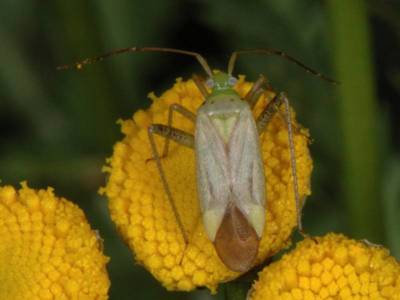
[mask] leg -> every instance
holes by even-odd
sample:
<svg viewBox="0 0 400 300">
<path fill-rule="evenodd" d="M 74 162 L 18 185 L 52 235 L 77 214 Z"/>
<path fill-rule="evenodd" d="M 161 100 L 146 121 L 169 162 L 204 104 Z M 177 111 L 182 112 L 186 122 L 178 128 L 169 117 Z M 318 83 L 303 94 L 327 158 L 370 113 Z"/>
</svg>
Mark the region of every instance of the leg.
<svg viewBox="0 0 400 300">
<path fill-rule="evenodd" d="M 168 124 L 167 127 L 172 128 L 173 116 L 174 111 L 179 113 L 193 122 L 195 122 L 196 118 L 196 115 L 181 105 L 176 103 L 169 106 L 168 120 Z M 162 154 L 162 158 L 167 156 L 169 148 L 169 141 L 171 138 L 174 139 L 168 135 L 163 135 L 166 139 L 163 150 Z"/>
<path fill-rule="evenodd" d="M 249 103 L 251 109 L 253 109 L 259 98 L 261 94 L 265 91 L 262 86 L 265 84 L 267 84 L 268 85 L 266 77 L 262 75 L 260 75 L 259 79 L 254 83 L 251 89 L 246 95 L 244 98 L 245 101 Z"/>
<path fill-rule="evenodd" d="M 296 163 L 296 159 L 295 148 L 293 140 L 293 132 L 289 102 L 285 93 L 280 93 L 273 98 L 273 99 L 265 108 L 256 121 L 257 127 L 260 134 L 265 130 L 266 126 L 274 114 L 279 111 L 279 108 L 283 102 L 285 105 L 285 119 L 287 124 L 290 156 L 291 169 L 293 180 L 294 195 L 295 199 L 297 216 L 297 224 L 299 232 L 304 235 L 301 219 L 302 206 L 300 202 L 300 197 L 298 189 L 297 170 Z"/>
<path fill-rule="evenodd" d="M 178 129 L 159 124 L 152 124 L 148 129 L 148 134 L 152 152 L 153 156 L 153 159 L 155 159 L 162 183 L 166 193 L 181 232 L 186 245 L 188 242 L 188 238 L 186 233 L 182 222 L 179 216 L 177 208 L 173 199 L 172 194 L 169 188 L 167 180 L 161 164 L 160 158 L 155 142 L 153 134 L 157 134 L 165 137 L 170 138 L 179 143 L 186 146 L 193 148 L 194 146 L 194 139 L 192 135 Z"/>
<path fill-rule="evenodd" d="M 275 113 L 279 111 L 279 108 L 283 101 L 283 100 L 280 93 L 279 95 L 275 95 L 275 96 L 266 106 L 259 116 L 257 117 L 256 122 L 257 128 L 260 135 L 265 129 L 267 125 L 271 119 L 275 114 Z"/>
<path fill-rule="evenodd" d="M 192 79 L 199 90 L 205 99 L 209 96 L 209 92 L 208 92 L 206 87 L 200 77 L 194 74 L 192 75 Z"/>
<path fill-rule="evenodd" d="M 291 119 L 291 115 L 289 103 L 288 99 L 285 93 L 280 93 L 280 95 L 283 99 L 285 105 L 285 109 L 286 121 L 288 129 L 288 135 L 289 145 L 290 157 L 293 181 L 294 194 L 297 214 L 297 224 L 299 232 L 304 236 L 306 235 L 303 230 L 302 223 L 302 205 L 300 202 L 300 197 L 298 187 L 297 168 L 296 163 L 296 159 L 295 148 L 293 138 L 293 131 Z"/>
</svg>

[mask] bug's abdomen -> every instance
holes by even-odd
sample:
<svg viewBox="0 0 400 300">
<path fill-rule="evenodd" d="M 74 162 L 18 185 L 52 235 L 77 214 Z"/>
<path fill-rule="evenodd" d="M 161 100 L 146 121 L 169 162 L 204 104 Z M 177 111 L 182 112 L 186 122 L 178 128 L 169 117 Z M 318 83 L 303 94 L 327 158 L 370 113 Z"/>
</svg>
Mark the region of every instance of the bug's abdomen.
<svg viewBox="0 0 400 300">
<path fill-rule="evenodd" d="M 259 239 L 256 232 L 253 227 L 248 221 L 241 211 L 233 204 L 227 208 L 221 224 L 217 232 L 214 244 L 217 252 L 220 258 L 226 266 L 228 266 L 231 270 L 239 272 L 244 272 L 248 270 L 252 267 L 258 252 L 259 243 Z"/>
</svg>

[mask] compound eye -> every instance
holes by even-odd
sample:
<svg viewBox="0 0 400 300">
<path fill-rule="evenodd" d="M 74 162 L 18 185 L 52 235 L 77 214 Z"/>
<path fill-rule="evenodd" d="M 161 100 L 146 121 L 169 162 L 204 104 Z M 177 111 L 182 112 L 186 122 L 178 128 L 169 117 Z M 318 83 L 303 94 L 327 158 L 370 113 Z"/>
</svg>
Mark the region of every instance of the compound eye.
<svg viewBox="0 0 400 300">
<path fill-rule="evenodd" d="M 234 77 L 230 77 L 228 81 L 228 84 L 231 86 L 233 86 L 237 83 L 237 79 Z"/>
<path fill-rule="evenodd" d="M 215 82 L 214 81 L 212 78 L 209 78 L 206 82 L 206 86 L 211 89 L 215 86 Z"/>
</svg>

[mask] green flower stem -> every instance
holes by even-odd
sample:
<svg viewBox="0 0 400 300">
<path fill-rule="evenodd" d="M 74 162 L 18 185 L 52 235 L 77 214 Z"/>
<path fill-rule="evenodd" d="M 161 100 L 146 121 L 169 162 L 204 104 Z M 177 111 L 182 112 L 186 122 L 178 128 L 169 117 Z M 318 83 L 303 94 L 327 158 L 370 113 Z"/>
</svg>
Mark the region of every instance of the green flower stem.
<svg viewBox="0 0 400 300">
<path fill-rule="evenodd" d="M 225 284 L 225 299 L 223 300 L 245 300 L 250 287 L 248 283 L 239 280 L 235 280 Z"/>
<path fill-rule="evenodd" d="M 381 242 L 383 238 L 382 211 L 379 202 L 379 174 L 380 164 L 378 156 L 379 148 L 377 128 L 378 127 L 377 116 L 378 112 L 373 72 L 366 5 L 363 0 L 328 0 L 328 4 L 333 32 L 332 42 L 337 79 L 342 83 L 338 87 L 339 95 L 338 99 L 339 115 L 342 131 L 342 141 L 337 150 L 343 153 L 343 185 L 344 199 L 348 212 L 350 232 L 355 238 L 366 238 L 376 242 Z"/>
</svg>

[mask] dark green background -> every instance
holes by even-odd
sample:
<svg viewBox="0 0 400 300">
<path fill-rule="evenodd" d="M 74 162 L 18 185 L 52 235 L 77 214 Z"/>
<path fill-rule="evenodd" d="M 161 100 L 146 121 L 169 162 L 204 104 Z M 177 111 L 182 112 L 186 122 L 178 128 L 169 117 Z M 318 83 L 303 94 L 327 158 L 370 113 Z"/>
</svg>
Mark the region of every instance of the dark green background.
<svg viewBox="0 0 400 300">
<path fill-rule="evenodd" d="M 276 89 L 287 92 L 302 124 L 310 129 L 313 140 L 311 150 L 315 165 L 312 184 L 313 195 L 307 200 L 304 215 L 305 230 L 314 235 L 338 230 L 356 238 L 367 238 L 388 247 L 400 258 L 400 169 L 399 142 L 400 134 L 398 116 L 400 112 L 400 5 L 398 1 L 377 1 L 345 0 L 317 1 L 312 0 L 294 1 L 285 0 L 243 1 L 105 1 L 41 1 L 2 0 L 0 6 L 0 177 L 3 183 L 16 185 L 26 179 L 33 188 L 55 187 L 57 193 L 77 203 L 85 212 L 93 227 L 99 229 L 105 241 L 105 253 L 112 258 L 108 266 L 111 279 L 110 299 L 207 299 L 208 291 L 192 293 L 168 293 L 142 268 L 134 264 L 131 254 L 119 238 L 108 215 L 106 199 L 97 195 L 97 189 L 105 183 L 105 177 L 100 171 L 106 157 L 111 156 L 113 143 L 122 138 L 115 120 L 128 118 L 139 108 L 145 108 L 150 103 L 146 96 L 152 90 L 158 94 L 172 85 L 176 77 L 188 78 L 193 72 L 202 73 L 200 66 L 192 58 L 156 53 L 142 53 L 123 55 L 88 67 L 81 71 L 56 71 L 56 66 L 99 54 L 112 49 L 130 46 L 164 46 L 201 52 L 213 67 L 225 69 L 230 52 L 240 48 L 272 47 L 284 50 L 314 68 L 341 81 L 341 86 L 335 86 L 309 75 L 299 68 L 277 57 L 242 56 L 235 70 L 253 80 L 261 73 L 267 75 Z"/>
</svg>

